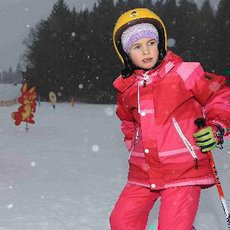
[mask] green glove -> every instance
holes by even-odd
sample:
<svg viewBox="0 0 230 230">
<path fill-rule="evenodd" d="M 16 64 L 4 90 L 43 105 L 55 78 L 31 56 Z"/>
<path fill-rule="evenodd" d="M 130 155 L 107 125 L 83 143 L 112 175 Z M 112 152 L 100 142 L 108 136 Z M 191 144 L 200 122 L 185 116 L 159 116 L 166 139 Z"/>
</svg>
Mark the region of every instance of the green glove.
<svg viewBox="0 0 230 230">
<path fill-rule="evenodd" d="M 213 131 L 212 127 L 208 126 L 209 127 L 203 128 L 194 134 L 193 135 L 196 140 L 196 145 L 200 147 L 202 152 L 207 152 L 215 148 L 217 145 L 218 144 L 216 139 L 214 135 L 214 129 Z"/>
</svg>

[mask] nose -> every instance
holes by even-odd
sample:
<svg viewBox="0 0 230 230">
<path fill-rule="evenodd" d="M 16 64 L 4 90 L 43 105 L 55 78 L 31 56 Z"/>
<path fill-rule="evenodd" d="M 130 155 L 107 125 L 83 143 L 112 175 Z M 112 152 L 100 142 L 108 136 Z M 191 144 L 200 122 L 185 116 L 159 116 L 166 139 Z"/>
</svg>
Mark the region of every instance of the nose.
<svg viewBox="0 0 230 230">
<path fill-rule="evenodd" d="M 145 55 L 150 53 L 150 50 L 148 46 L 146 45 L 144 46 L 143 47 L 142 53 Z"/>
</svg>

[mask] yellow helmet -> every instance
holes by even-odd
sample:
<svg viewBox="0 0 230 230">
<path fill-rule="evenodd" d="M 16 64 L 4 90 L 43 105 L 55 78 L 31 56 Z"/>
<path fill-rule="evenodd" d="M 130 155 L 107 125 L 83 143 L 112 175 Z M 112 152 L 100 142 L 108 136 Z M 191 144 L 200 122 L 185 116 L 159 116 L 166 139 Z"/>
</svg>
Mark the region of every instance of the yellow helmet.
<svg viewBox="0 0 230 230">
<path fill-rule="evenodd" d="M 124 64 L 124 58 L 126 54 L 123 50 L 121 42 L 121 36 L 124 31 L 131 26 L 144 22 L 153 24 L 157 29 L 159 34 L 159 49 L 163 49 L 164 54 L 166 53 L 167 49 L 167 35 L 166 30 L 164 24 L 158 15 L 146 8 L 136 8 L 126 12 L 119 17 L 116 23 L 113 33 L 113 43 L 116 51 L 123 64 Z"/>
</svg>

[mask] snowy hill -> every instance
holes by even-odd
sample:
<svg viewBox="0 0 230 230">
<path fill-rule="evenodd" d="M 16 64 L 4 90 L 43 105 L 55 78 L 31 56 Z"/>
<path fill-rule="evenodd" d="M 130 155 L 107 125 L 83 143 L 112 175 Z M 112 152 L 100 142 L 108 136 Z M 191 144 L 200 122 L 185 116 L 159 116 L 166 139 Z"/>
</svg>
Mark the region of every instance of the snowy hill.
<svg viewBox="0 0 230 230">
<path fill-rule="evenodd" d="M 128 153 L 123 143 L 118 121 L 116 117 L 113 105 L 98 105 L 76 104 L 74 108 L 67 104 L 58 104 L 55 111 L 49 103 L 42 103 L 35 115 L 36 124 L 30 126 L 27 134 L 23 123 L 19 128 L 15 126 L 9 114 L 17 109 L 17 105 L 8 107 L 0 107 L 0 189 L 0 230 L 109 230 L 109 215 L 118 196 L 126 181 Z M 199 210 L 195 224 L 198 230 L 227 230 L 225 219 L 215 187 L 203 191 Z M 230 168 L 230 151 L 215 151 L 216 162 L 227 200 L 230 201 L 230 186 L 229 182 Z M 149 225 L 157 223 L 158 204 L 150 214 Z"/>
<path fill-rule="evenodd" d="M 21 84 L 16 85 L 12 84 L 0 84 L 0 101 L 11 100 L 20 96 L 21 94 L 20 89 L 21 91 Z"/>
</svg>

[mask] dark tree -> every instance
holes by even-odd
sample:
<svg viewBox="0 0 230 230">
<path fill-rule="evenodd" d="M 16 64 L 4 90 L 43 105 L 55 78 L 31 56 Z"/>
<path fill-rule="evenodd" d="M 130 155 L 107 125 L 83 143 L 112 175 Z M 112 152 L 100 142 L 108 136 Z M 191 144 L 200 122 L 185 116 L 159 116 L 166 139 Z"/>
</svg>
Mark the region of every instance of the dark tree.
<svg viewBox="0 0 230 230">
<path fill-rule="evenodd" d="M 20 71 L 20 67 L 19 64 L 18 64 L 15 71 L 13 71 L 12 67 L 9 67 L 8 71 L 6 71 L 0 72 L 0 83 L 17 84 L 22 82 L 22 76 Z"/>
<path fill-rule="evenodd" d="M 208 0 L 206 0 L 203 5 L 199 13 L 199 19 L 200 23 L 198 29 L 198 34 L 196 42 L 197 42 L 197 61 L 200 61 L 204 68 L 208 71 L 212 71 L 213 67 L 213 63 L 212 62 L 213 58 L 215 55 L 215 37 L 214 33 L 215 19 L 214 13 L 212 9 Z"/>
<path fill-rule="evenodd" d="M 230 63 L 229 58 L 229 20 L 228 18 L 229 0 L 221 0 L 216 19 L 208 2 L 206 1 L 200 11 L 192 0 L 159 0 L 154 3 L 150 0 L 119 0 L 114 3 L 112 0 L 98 0 L 92 11 L 78 11 L 74 7 L 71 11 L 63 0 L 58 0 L 54 6 L 50 15 L 46 20 L 42 20 L 31 32 L 26 42 L 27 50 L 25 54 L 23 76 L 30 85 L 36 86 L 38 92 L 42 98 L 47 98 L 48 94 L 51 90 L 57 93 L 60 100 L 69 100 L 72 96 L 78 101 L 94 103 L 110 103 L 115 102 L 115 90 L 112 85 L 113 81 L 121 72 L 122 64 L 114 50 L 112 39 L 113 28 L 118 17 L 123 13 L 128 10 L 139 7 L 146 7 L 152 10 L 162 18 L 167 30 L 169 41 L 169 49 L 172 49 L 176 54 L 180 55 L 187 61 L 200 61 L 206 70 L 223 70 L 225 65 Z"/>
<path fill-rule="evenodd" d="M 60 99 L 65 99 L 70 94 L 68 85 L 72 85 L 72 72 L 71 74 L 72 66 L 72 37 L 74 30 L 72 15 L 67 6 L 63 0 L 58 0 L 53 9 L 48 19 L 40 22 L 35 29 L 31 31 L 29 38 L 26 42 L 27 48 L 26 58 L 27 62 L 26 69 L 23 74 L 26 81 L 30 84 L 36 86 L 37 91 L 42 98 L 47 98 L 50 90 L 56 92 Z"/>
<path fill-rule="evenodd" d="M 214 71 L 221 73 L 224 73 L 224 68 L 225 70 L 226 65 L 230 63 L 230 19 L 229 15 L 230 9 L 230 1 L 228 0 L 221 0 L 219 4 L 219 5 L 216 16 L 216 22 L 215 26 L 213 30 L 213 35 L 215 39 L 215 43 L 213 44 L 215 47 L 215 56 L 213 56 L 213 65 Z"/>
</svg>

